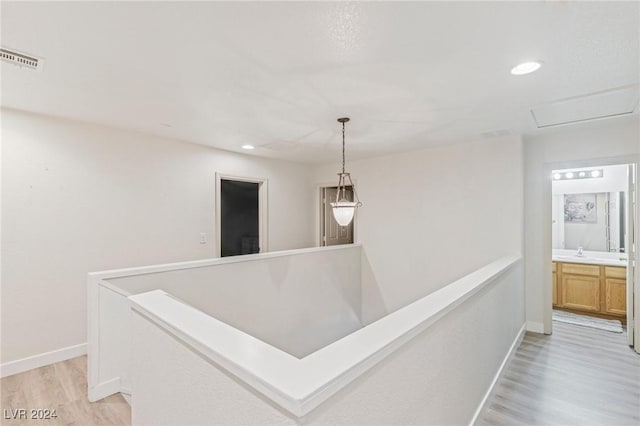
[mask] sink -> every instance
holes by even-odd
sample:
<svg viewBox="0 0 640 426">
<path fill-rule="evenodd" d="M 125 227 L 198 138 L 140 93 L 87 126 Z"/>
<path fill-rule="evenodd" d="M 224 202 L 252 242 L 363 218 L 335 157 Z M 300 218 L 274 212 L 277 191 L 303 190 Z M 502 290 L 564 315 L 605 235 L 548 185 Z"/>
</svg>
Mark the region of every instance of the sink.
<svg viewBox="0 0 640 426">
<path fill-rule="evenodd" d="M 576 260 L 594 260 L 597 258 L 593 258 L 586 256 L 581 256 L 575 255 L 571 256 L 565 255 L 558 255 L 554 257 L 561 259 Z"/>
</svg>

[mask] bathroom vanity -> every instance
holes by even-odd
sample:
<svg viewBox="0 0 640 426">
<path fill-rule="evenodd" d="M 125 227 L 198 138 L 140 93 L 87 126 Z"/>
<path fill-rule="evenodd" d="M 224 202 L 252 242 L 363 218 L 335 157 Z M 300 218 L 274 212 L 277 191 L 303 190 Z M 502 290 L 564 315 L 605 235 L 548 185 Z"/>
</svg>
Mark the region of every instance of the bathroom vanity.
<svg viewBox="0 0 640 426">
<path fill-rule="evenodd" d="M 590 253 L 583 256 L 578 256 L 567 253 L 558 253 L 554 250 L 552 267 L 553 277 L 553 307 L 577 313 L 586 314 L 609 319 L 617 319 L 626 322 L 626 258 L 616 253 Z"/>
</svg>

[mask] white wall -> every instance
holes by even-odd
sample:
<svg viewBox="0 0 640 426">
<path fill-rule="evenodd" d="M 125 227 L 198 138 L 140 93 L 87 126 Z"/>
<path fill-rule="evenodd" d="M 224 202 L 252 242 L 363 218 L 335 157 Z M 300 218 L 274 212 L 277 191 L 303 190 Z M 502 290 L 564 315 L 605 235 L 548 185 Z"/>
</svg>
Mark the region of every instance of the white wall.
<svg viewBox="0 0 640 426">
<path fill-rule="evenodd" d="M 370 425 L 463 425 L 470 424 L 504 362 L 516 347 L 524 330 L 524 282 L 522 262 L 518 262 L 482 289 L 362 374 L 303 417 L 299 418 L 283 409 L 212 360 L 209 355 L 201 353 L 151 320 L 134 311 L 132 320 L 133 346 L 133 386 L 132 423 L 138 425 L 271 424 Z M 327 385 L 326 392 L 332 392 L 332 387 Z"/>
<path fill-rule="evenodd" d="M 360 246 L 351 246 L 321 249 L 307 253 L 293 253 L 289 255 L 222 264 L 213 266 L 126 277 L 107 281 L 133 294 L 161 289 L 212 316 L 299 358 L 329 344 L 361 327 Z"/>
<path fill-rule="evenodd" d="M 640 134 L 638 116 L 596 122 L 575 126 L 569 126 L 547 131 L 524 139 L 525 175 L 525 239 L 527 320 L 529 329 L 533 331 L 551 333 L 551 317 L 544 314 L 546 305 L 550 310 L 551 302 L 551 196 L 551 171 L 559 169 L 619 164 L 637 161 L 640 153 Z"/>
<path fill-rule="evenodd" d="M 347 161 L 347 170 L 352 173 L 362 205 L 357 214 L 356 237 L 363 245 L 363 319 L 368 322 L 405 305 L 504 255 L 522 252 L 523 207 L 522 170 L 522 145 L 519 137 L 509 136 L 398 154 L 361 161 Z M 333 182 L 340 165 L 336 163 L 317 168 L 317 183 Z"/>
<path fill-rule="evenodd" d="M 360 314 L 361 310 L 361 247 L 357 245 L 343 245 L 211 260 L 206 267 L 200 264 L 187 266 L 183 263 L 168 271 L 162 264 L 155 269 L 163 272 L 151 272 L 149 267 L 141 271 L 126 270 L 105 272 L 108 277 L 98 279 L 101 273 L 91 274 L 89 281 L 91 301 L 89 305 L 90 325 L 88 354 L 89 358 L 89 399 L 97 400 L 119 391 L 129 392 L 131 337 L 128 332 L 131 328 L 130 303 L 128 296 L 159 289 L 207 314 L 292 355 L 301 358 L 361 328 Z"/>
<path fill-rule="evenodd" d="M 226 152 L 198 145 L 120 130 L 2 109 L 2 344 L 0 351 L 4 363 L 83 343 L 86 339 L 86 274 L 90 271 L 213 257 L 215 252 L 215 172 L 269 178 L 269 247 L 271 251 L 312 246 L 314 234 L 313 217 L 313 181 L 307 166 Z M 209 244 L 198 244 L 201 231 L 209 234 Z"/>
</svg>

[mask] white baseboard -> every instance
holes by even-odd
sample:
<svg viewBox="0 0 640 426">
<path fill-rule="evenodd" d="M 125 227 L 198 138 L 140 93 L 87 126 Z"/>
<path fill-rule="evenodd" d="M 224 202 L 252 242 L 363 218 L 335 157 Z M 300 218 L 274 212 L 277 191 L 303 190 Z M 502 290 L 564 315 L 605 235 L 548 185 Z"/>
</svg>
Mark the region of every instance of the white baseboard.
<svg viewBox="0 0 640 426">
<path fill-rule="evenodd" d="M 527 331 L 533 332 L 541 334 L 544 334 L 544 324 L 540 322 L 527 321 L 526 323 L 526 327 Z"/>
<path fill-rule="evenodd" d="M 77 345 L 68 347 L 17 360 L 4 363 L 0 365 L 0 377 L 4 378 L 9 376 L 30 370 L 84 355 L 87 353 L 87 343 Z"/>
<path fill-rule="evenodd" d="M 479 416 L 482 412 L 493 393 L 495 387 L 505 371 L 516 352 L 527 330 L 526 324 L 523 324 L 507 353 L 491 383 L 471 420 L 470 425 L 474 425 L 477 421 Z"/>
<path fill-rule="evenodd" d="M 117 377 L 100 383 L 94 387 L 89 387 L 88 392 L 88 398 L 90 402 L 94 402 L 104 398 L 111 395 L 121 392 L 121 382 L 120 377 Z"/>
</svg>

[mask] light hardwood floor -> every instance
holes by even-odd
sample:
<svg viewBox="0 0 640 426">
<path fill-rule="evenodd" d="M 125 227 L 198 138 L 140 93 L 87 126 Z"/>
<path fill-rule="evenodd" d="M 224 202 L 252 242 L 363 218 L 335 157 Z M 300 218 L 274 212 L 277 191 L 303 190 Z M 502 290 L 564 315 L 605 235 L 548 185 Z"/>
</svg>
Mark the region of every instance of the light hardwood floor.
<svg viewBox="0 0 640 426">
<path fill-rule="evenodd" d="M 528 332 L 503 377 L 497 386 L 492 400 L 478 420 L 477 425 L 640 425 L 640 357 L 627 346 L 624 335 L 572 325 L 554 322 L 554 333 L 550 337 Z M 86 356 L 73 359 L 1 379 L 2 414 L 5 418 L 5 409 L 56 409 L 58 417 L 53 420 L 12 420 L 1 418 L 2 425 L 75 425 L 82 426 L 105 425 L 130 425 L 130 407 L 119 394 L 95 403 L 88 402 L 86 391 Z"/>
<path fill-rule="evenodd" d="M 87 360 L 86 356 L 76 358 L 0 379 L 1 399 L 0 421 L 2 425 L 36 425 L 40 426 L 67 425 L 87 426 L 100 425 L 131 425 L 130 407 L 120 394 L 114 395 L 94 403 L 89 402 L 87 398 L 86 364 Z M 57 418 L 48 420 L 31 419 L 31 409 L 56 410 Z M 11 419 L 19 409 L 25 409 L 27 419 Z"/>
<path fill-rule="evenodd" d="M 640 425 L 640 357 L 626 344 L 626 335 L 575 325 L 553 322 L 553 335 L 548 336 L 532 333 L 526 334 L 511 363 L 496 388 L 491 402 L 478 419 L 477 425 Z"/>
</svg>

